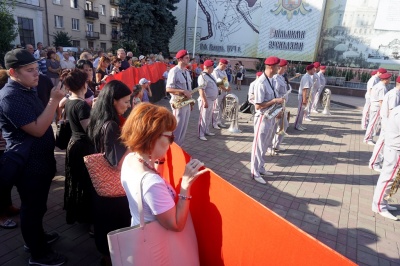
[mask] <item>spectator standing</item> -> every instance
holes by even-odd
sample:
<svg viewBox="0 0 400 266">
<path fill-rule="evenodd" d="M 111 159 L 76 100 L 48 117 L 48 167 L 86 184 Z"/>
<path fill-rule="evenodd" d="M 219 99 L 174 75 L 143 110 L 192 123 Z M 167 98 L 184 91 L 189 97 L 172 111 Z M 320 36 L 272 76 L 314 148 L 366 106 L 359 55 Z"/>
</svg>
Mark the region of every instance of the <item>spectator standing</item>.
<svg viewBox="0 0 400 266">
<path fill-rule="evenodd" d="M 59 74 L 61 70 L 60 62 L 56 60 L 56 53 L 53 51 L 49 51 L 47 54 L 47 59 L 46 63 L 47 69 L 47 75 L 52 81 L 54 86 L 56 86 L 58 84 L 59 78 Z"/>
<path fill-rule="evenodd" d="M 142 88 L 143 94 L 142 102 L 150 102 L 149 98 L 152 97 L 152 92 L 150 86 L 151 81 L 147 80 L 146 78 L 142 78 L 141 80 L 140 78 L 139 84 Z"/>
<path fill-rule="evenodd" d="M 75 64 L 71 61 L 69 59 L 70 56 L 68 52 L 63 52 L 63 56 L 61 60 L 60 61 L 60 65 L 62 69 L 69 69 L 71 70 L 75 68 Z"/>
<path fill-rule="evenodd" d="M 29 51 L 29 54 L 30 52 L 33 56 L 34 52 L 34 48 L 33 45 L 29 44 L 26 44 L 25 49 Z"/>
<path fill-rule="evenodd" d="M 91 106 L 93 104 L 94 96 L 96 92 L 96 85 L 93 81 L 93 66 L 91 62 L 92 61 L 84 60 L 78 60 L 77 65 L 76 63 L 76 68 L 83 72 L 87 73 L 86 86 L 86 93 L 84 94 L 84 98 L 87 103 Z"/>
<path fill-rule="evenodd" d="M 96 69 L 97 69 L 99 64 L 100 58 L 104 55 L 103 51 L 98 51 L 97 54 L 97 56 L 93 63 L 93 67 Z"/>
<path fill-rule="evenodd" d="M 119 58 L 115 56 L 114 57 L 111 62 L 112 67 L 111 70 L 111 74 L 113 75 L 119 73 L 121 68 L 122 60 Z"/>
<path fill-rule="evenodd" d="M 125 60 L 126 58 L 126 54 L 124 49 L 122 48 L 121 48 L 117 50 L 117 56 L 120 60 L 121 58 L 121 66 L 119 68 L 120 72 L 121 71 L 128 69 L 130 67 L 129 63 Z"/>
<path fill-rule="evenodd" d="M 15 49 L 5 54 L 5 66 L 9 71 L 10 79 L 0 92 L 0 127 L 7 144 L 7 149 L 2 157 L 1 168 L 1 175 L 15 176 L 16 184 L 21 200 L 21 232 L 26 244 L 30 251 L 29 265 L 61 265 L 67 261 L 65 257 L 51 250 L 48 244 L 56 241 L 59 237 L 57 233 L 49 234 L 44 232 L 43 225 L 43 218 L 47 210 L 47 199 L 51 183 L 56 171 L 56 162 L 54 156 L 55 143 L 53 130 L 51 126 L 58 103 L 66 93 L 60 84 L 52 90 L 49 103 L 44 107 L 38 97 L 35 88 L 38 84 L 39 76 L 37 61 L 32 54 L 24 49 Z M 6 155 L 7 165 L 3 160 Z"/>
<path fill-rule="evenodd" d="M 38 64 L 39 65 L 39 69 L 40 73 L 44 74 L 42 75 L 47 75 L 48 70 L 47 69 L 47 61 L 46 56 L 47 58 L 47 52 L 43 50 L 40 53 Z"/>
<path fill-rule="evenodd" d="M 61 60 L 63 57 L 63 48 L 62 46 L 58 46 L 57 48 L 57 52 L 56 53 L 58 57 L 58 59 L 56 60 L 60 61 L 61 61 Z"/>
<path fill-rule="evenodd" d="M 38 42 L 37 45 L 37 49 L 34 53 L 35 60 L 36 59 L 40 59 L 42 57 L 41 53 L 43 48 L 43 44 L 40 42 Z"/>
<path fill-rule="evenodd" d="M 99 61 L 99 63 L 95 73 L 96 81 L 97 84 L 105 83 L 105 79 L 107 78 L 107 69 L 110 64 L 110 59 L 104 56 L 103 55 Z"/>
</svg>

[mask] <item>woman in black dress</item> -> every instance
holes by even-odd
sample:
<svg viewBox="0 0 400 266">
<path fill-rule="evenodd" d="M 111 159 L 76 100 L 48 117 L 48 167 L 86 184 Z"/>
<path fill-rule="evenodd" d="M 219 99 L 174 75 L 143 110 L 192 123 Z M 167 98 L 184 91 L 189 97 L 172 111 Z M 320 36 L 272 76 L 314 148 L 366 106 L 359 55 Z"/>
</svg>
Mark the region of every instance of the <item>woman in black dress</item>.
<svg viewBox="0 0 400 266">
<path fill-rule="evenodd" d="M 103 83 L 105 83 L 105 79 L 107 78 L 107 69 L 110 64 L 110 60 L 111 61 L 108 57 L 102 56 L 99 61 L 98 67 L 97 67 L 95 76 L 96 78 L 96 83 L 99 85 Z"/>
<path fill-rule="evenodd" d="M 65 172 L 64 208 L 66 211 L 66 220 L 69 225 L 76 222 L 85 223 L 92 223 L 92 217 L 91 196 L 93 192 L 93 187 L 87 170 L 82 157 L 93 153 L 93 146 L 87 135 L 86 130 L 89 122 L 90 112 L 91 108 L 85 100 L 84 96 L 87 90 L 86 86 L 87 74 L 77 69 L 72 71 L 64 71 L 62 77 L 64 81 L 64 85 L 70 92 L 70 96 L 65 105 L 66 116 L 71 127 L 72 135 L 66 151 Z"/>
<path fill-rule="evenodd" d="M 121 167 L 126 148 L 121 142 L 120 138 L 122 123 L 122 116 L 130 106 L 130 98 L 131 90 L 123 83 L 117 80 L 113 80 L 106 84 L 100 93 L 93 107 L 88 128 L 88 135 L 95 147 L 97 153 L 104 153 L 109 163 L 114 166 Z M 129 204 L 126 196 L 110 198 L 99 196 L 95 191 L 93 197 L 94 219 L 94 229 L 96 246 L 100 253 L 102 253 L 104 262 L 110 262 L 107 235 L 110 231 L 130 226 L 131 217 L 129 208 Z"/>
</svg>

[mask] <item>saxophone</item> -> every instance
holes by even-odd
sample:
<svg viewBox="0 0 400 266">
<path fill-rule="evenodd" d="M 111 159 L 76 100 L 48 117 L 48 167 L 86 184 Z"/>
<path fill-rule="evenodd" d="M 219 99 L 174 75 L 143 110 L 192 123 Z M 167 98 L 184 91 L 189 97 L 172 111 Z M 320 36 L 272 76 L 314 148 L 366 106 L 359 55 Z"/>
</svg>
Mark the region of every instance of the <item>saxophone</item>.
<svg viewBox="0 0 400 266">
<path fill-rule="evenodd" d="M 396 176 L 392 185 L 390 189 L 389 195 L 384 198 L 385 200 L 389 200 L 397 191 L 400 185 L 400 167 L 398 171 L 397 170 Z"/>
<path fill-rule="evenodd" d="M 173 102 L 172 101 L 171 106 L 175 109 L 179 109 L 189 104 L 193 104 L 196 102 L 193 98 L 189 98 L 185 96 L 175 95 Z M 200 91 L 198 90 L 202 88 L 205 86 L 200 86 L 190 91 L 191 96 L 194 93 Z"/>
</svg>

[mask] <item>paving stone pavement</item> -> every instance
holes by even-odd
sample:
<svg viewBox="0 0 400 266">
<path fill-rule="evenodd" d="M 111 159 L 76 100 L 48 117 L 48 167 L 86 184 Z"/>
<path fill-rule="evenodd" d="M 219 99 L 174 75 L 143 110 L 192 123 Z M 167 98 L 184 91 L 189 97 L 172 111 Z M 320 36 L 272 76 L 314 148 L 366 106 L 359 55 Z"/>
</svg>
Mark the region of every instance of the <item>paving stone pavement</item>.
<svg viewBox="0 0 400 266">
<path fill-rule="evenodd" d="M 266 170 L 273 172 L 274 176 L 266 178 L 267 185 L 260 184 L 250 179 L 250 153 L 253 136 L 253 128 L 250 114 L 239 114 L 239 128 L 244 132 L 236 134 L 230 133 L 226 130 L 213 130 L 217 136 L 208 137 L 208 142 L 199 141 L 197 134 L 198 109 L 196 105 L 190 121 L 187 137 L 183 148 L 195 158 L 199 159 L 221 176 L 239 189 L 317 239 L 360 265 L 400 265 L 400 223 L 383 218 L 379 215 L 374 216 L 371 210 L 371 201 L 378 174 L 368 169 L 367 164 L 373 148 L 362 143 L 363 132 L 360 128 L 361 113 L 358 109 L 332 105 L 332 116 L 314 115 L 313 122 L 305 122 L 308 131 L 301 132 L 293 130 L 294 116 L 297 112 L 297 95 L 291 94 L 287 108 L 292 113 L 291 126 L 287 131 L 289 135 L 283 140 L 286 151 L 276 156 L 266 158 Z M 66 265 L 99 265 L 100 256 L 95 247 L 94 240 L 87 234 L 87 226 L 77 224 L 68 226 L 65 222 L 65 214 L 62 209 L 63 205 L 64 164 L 65 152 L 56 151 L 58 172 L 51 187 L 48 203 L 48 210 L 44 222 L 46 230 L 60 232 L 61 238 L 52 246 L 70 259 Z M 11 230 L 1 229 L 0 234 L 0 265 L 26 265 L 29 255 L 22 248 L 24 243 L 19 229 Z M 248 87 L 244 85 L 242 91 L 233 91 L 239 98 L 242 103 L 245 99 Z M 359 108 L 363 101 L 358 98 L 342 98 L 340 100 L 352 103 Z M 392 204 L 400 209 L 399 193 L 394 196 Z M 14 188 L 13 197 L 14 204 L 19 207 L 19 196 Z M 158 104 L 168 106 L 167 100 L 161 100 Z M 392 213 L 400 216 L 400 210 Z"/>
</svg>

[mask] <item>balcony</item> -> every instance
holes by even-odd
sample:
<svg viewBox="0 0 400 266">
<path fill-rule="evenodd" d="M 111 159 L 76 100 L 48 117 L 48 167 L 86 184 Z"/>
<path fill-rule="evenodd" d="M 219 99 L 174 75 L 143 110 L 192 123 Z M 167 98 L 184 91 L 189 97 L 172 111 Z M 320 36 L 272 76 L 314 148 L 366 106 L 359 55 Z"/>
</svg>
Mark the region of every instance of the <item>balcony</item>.
<svg viewBox="0 0 400 266">
<path fill-rule="evenodd" d="M 99 32 L 87 31 L 86 32 L 86 37 L 88 40 L 92 40 L 99 39 Z"/>
<path fill-rule="evenodd" d="M 85 14 L 85 18 L 90 19 L 99 19 L 99 12 L 88 10 L 84 10 Z"/>
<path fill-rule="evenodd" d="M 116 24 L 121 23 L 121 17 L 117 16 L 111 16 L 110 21 L 112 24 Z"/>
<path fill-rule="evenodd" d="M 119 6 L 119 0 L 110 0 L 110 5 Z"/>
</svg>

